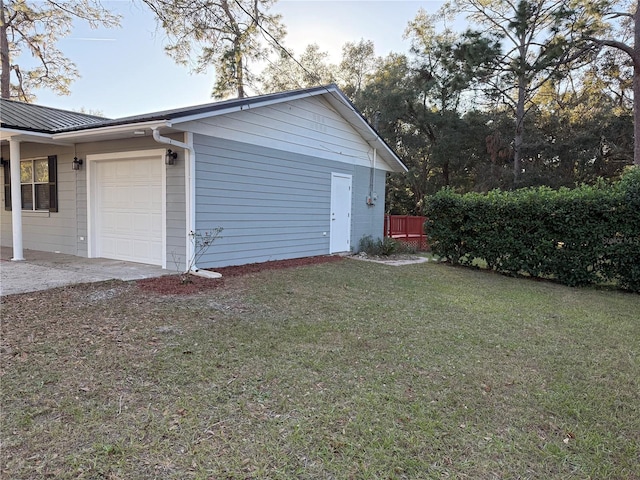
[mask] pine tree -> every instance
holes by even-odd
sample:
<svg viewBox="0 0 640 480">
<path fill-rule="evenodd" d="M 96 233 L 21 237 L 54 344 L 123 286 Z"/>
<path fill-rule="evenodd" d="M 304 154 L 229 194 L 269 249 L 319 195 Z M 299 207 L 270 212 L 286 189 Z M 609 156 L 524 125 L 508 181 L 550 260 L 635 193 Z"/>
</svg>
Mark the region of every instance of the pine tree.
<svg viewBox="0 0 640 480">
<path fill-rule="evenodd" d="M 71 33 L 74 20 L 86 21 L 92 28 L 104 27 L 111 28 L 119 25 L 120 18 L 102 6 L 98 0 L 67 0 L 63 2 L 57 2 L 50 0 L 0 0 L 0 97 L 5 98 L 14 98 L 27 102 L 35 100 L 35 89 L 48 88 L 59 94 L 66 95 L 70 93 L 69 86 L 79 73 L 74 63 L 59 50 L 56 45 L 59 39 Z M 20 56 L 26 53 L 30 54 L 35 61 L 35 66 L 28 68 L 15 63 Z"/>
<path fill-rule="evenodd" d="M 194 73 L 203 73 L 211 66 L 215 67 L 216 79 L 212 93 L 214 98 L 221 98 L 234 93 L 239 98 L 246 97 L 246 88 L 254 82 L 254 77 L 249 65 L 250 61 L 266 59 L 270 51 L 279 49 L 279 40 L 286 34 L 279 15 L 267 14 L 275 0 L 143 0 L 154 12 L 158 22 L 166 33 L 170 43 L 164 49 L 178 64 L 189 65 Z"/>
</svg>

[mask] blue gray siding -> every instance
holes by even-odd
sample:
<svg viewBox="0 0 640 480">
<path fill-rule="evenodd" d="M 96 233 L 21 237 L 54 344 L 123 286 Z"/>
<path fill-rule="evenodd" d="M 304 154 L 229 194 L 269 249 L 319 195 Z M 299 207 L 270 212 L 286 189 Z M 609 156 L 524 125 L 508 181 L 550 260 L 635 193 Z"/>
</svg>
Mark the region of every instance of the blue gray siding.
<svg viewBox="0 0 640 480">
<path fill-rule="evenodd" d="M 369 235 L 374 239 L 383 238 L 383 233 L 384 225 L 386 172 L 376 169 L 372 176 L 371 168 L 356 166 L 354 176 L 359 181 L 354 181 L 353 186 L 352 213 L 352 242 L 353 250 L 357 251 L 362 237 Z M 374 200 L 374 205 L 367 205 L 366 200 L 370 193 L 370 181 L 373 180 L 374 187 L 373 191 L 377 194 L 377 200 Z"/>
<path fill-rule="evenodd" d="M 186 208 L 185 185 L 184 154 L 182 154 L 173 166 L 167 167 L 166 180 L 166 253 L 167 257 L 166 264 L 168 270 L 184 270 L 186 267 L 184 260 L 186 253 L 186 244 L 187 240 L 186 229 Z"/>
<path fill-rule="evenodd" d="M 310 156 L 200 135 L 194 135 L 196 154 L 196 230 L 206 230 L 220 226 L 224 228 L 222 235 L 198 264 L 205 268 L 329 254 L 331 182 L 331 172 L 352 175 L 352 221 L 351 244 L 357 247 L 360 237 L 365 234 L 382 235 L 382 203 L 373 208 L 366 205 L 366 195 L 360 193 L 369 190 L 369 169 L 337 161 L 330 161 Z M 379 198 L 384 198 L 384 172 L 378 171 Z"/>
</svg>

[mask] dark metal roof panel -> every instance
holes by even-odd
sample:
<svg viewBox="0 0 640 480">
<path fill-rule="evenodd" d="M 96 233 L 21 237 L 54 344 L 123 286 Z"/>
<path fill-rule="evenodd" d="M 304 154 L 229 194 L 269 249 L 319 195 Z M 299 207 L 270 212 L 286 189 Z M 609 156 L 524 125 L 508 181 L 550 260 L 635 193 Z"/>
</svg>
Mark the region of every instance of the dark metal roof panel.
<svg viewBox="0 0 640 480">
<path fill-rule="evenodd" d="M 98 116 L 46 107 L 38 105 L 19 102 L 5 99 L 1 99 L 0 108 L 0 122 L 2 127 L 15 129 L 45 133 L 56 133 L 63 131 L 80 127 L 85 128 L 99 125 L 109 119 Z"/>
</svg>

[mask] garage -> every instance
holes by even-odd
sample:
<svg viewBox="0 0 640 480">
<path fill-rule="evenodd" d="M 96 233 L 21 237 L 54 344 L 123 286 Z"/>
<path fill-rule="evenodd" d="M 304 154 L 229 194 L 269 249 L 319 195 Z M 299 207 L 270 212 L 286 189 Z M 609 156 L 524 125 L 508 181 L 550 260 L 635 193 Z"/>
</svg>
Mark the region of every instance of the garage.
<svg viewBox="0 0 640 480">
<path fill-rule="evenodd" d="M 4 199 L 0 188 L 0 227 L 11 235 L 2 235 L 0 243 L 14 246 L 14 260 L 24 259 L 24 249 L 52 251 L 92 258 L 104 258 L 155 265 L 177 271 L 189 269 L 199 270 L 270 261 L 358 251 L 360 240 L 365 237 L 378 238 L 383 235 L 386 175 L 408 171 L 399 158 L 335 84 L 204 104 L 112 119 L 2 99 L 1 150 L 7 168 L 0 168 L 0 182 L 4 183 Z M 51 157 L 57 159 L 47 186 L 57 200 L 57 211 L 36 210 L 24 213 L 10 207 L 21 202 L 23 183 L 18 169 L 8 168 L 13 163 Z M 207 232 L 220 227 L 225 230 L 212 247 L 195 258 L 194 232 Z M 32 183 L 31 191 L 47 191 L 44 180 Z"/>
<path fill-rule="evenodd" d="M 165 167 L 163 159 L 163 151 L 149 151 L 118 154 L 88 156 L 89 169 L 88 174 L 92 191 L 89 195 L 92 204 L 89 208 L 90 226 L 90 257 L 108 258 L 163 266 L 164 252 L 164 177 Z"/>
</svg>

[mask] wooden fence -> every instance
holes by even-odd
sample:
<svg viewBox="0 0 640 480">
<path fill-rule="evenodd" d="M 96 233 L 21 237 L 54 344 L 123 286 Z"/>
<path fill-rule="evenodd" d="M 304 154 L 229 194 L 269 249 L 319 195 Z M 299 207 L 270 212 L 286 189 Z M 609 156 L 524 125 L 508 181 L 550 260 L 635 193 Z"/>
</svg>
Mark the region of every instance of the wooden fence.
<svg viewBox="0 0 640 480">
<path fill-rule="evenodd" d="M 398 240 L 411 245 L 421 251 L 429 250 L 426 236 L 424 232 L 424 224 L 427 217 L 419 216 L 395 215 L 385 215 L 384 226 L 384 236 Z"/>
</svg>

